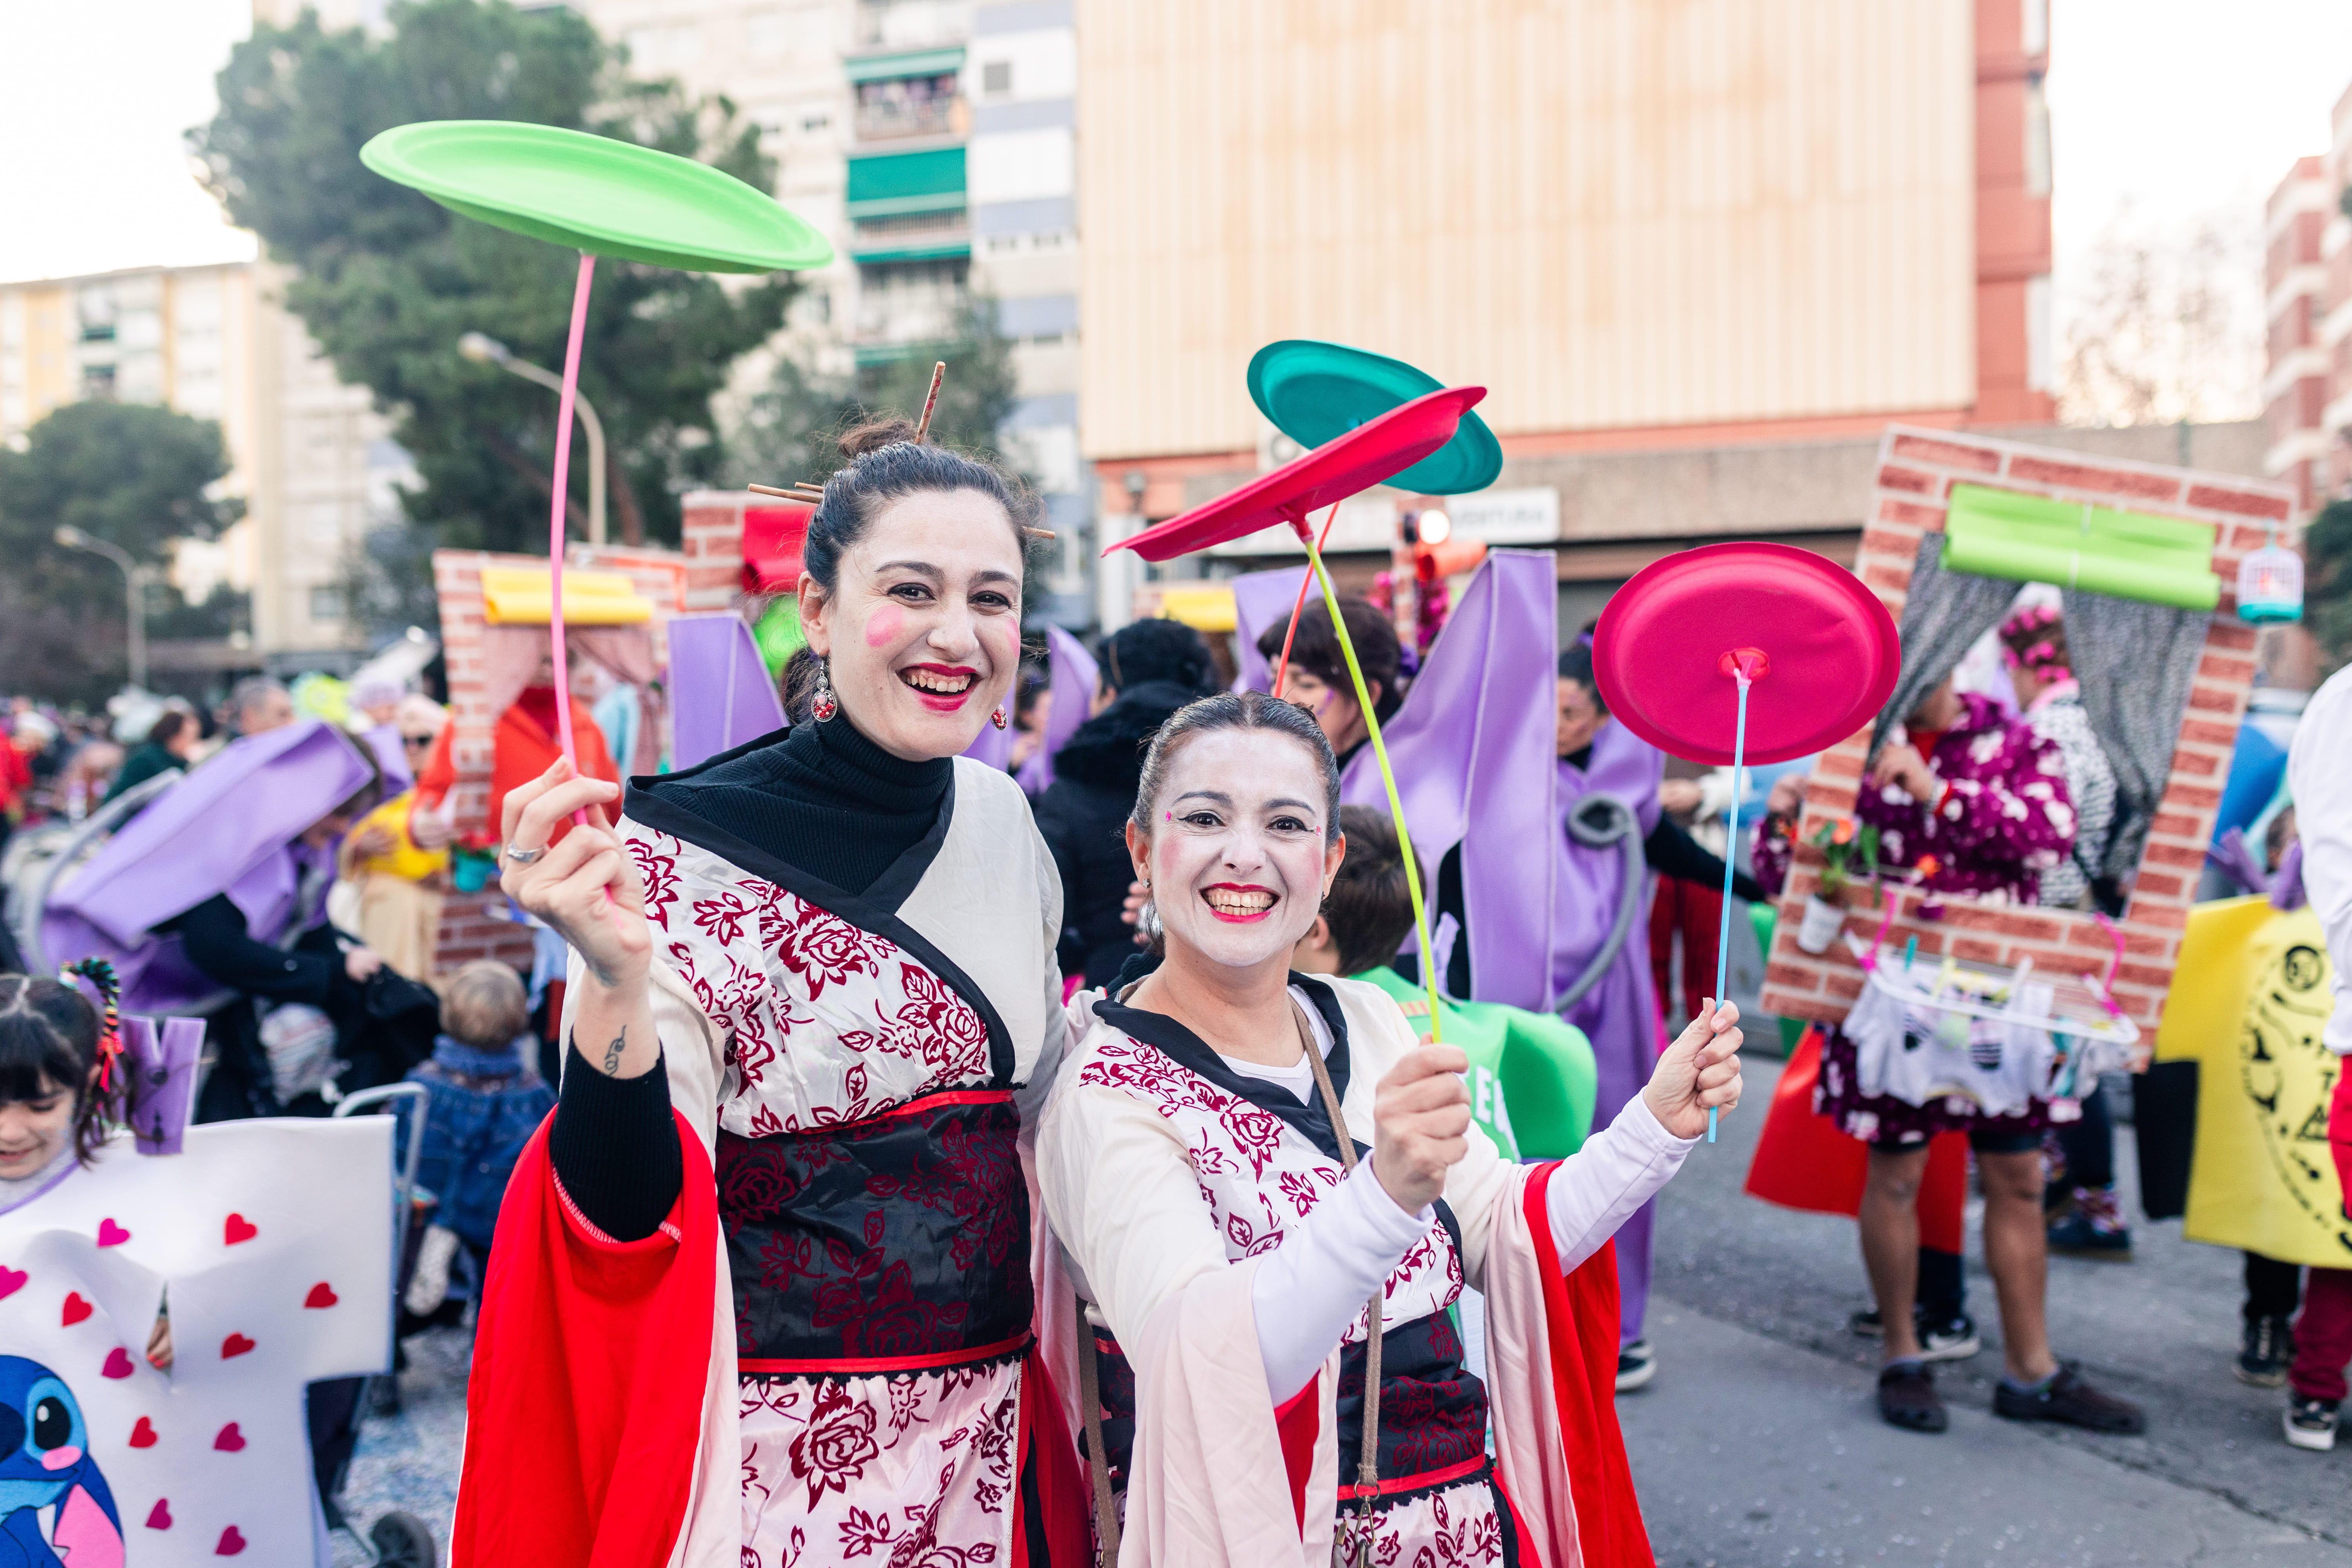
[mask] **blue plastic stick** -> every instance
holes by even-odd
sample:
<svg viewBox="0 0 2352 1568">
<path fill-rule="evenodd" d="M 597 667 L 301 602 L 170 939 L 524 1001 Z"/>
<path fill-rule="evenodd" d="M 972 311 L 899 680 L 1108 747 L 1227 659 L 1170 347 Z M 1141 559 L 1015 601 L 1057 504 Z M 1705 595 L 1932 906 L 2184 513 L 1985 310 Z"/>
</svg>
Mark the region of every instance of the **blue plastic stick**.
<svg viewBox="0 0 2352 1568">
<path fill-rule="evenodd" d="M 1722 1006 L 1727 989 L 1728 960 L 1728 936 L 1732 906 L 1734 869 L 1737 853 L 1740 800 L 1743 787 L 1745 726 L 1750 681 L 1743 675 L 1735 674 L 1738 694 L 1731 797 L 1729 805 L 1724 859 L 1725 867 L 1721 926 L 1719 930 L 1717 986 L 1710 1010 Z M 1708 1110 L 1706 1142 L 1716 1142 L 1718 1110 L 1711 1106 Z"/>
</svg>

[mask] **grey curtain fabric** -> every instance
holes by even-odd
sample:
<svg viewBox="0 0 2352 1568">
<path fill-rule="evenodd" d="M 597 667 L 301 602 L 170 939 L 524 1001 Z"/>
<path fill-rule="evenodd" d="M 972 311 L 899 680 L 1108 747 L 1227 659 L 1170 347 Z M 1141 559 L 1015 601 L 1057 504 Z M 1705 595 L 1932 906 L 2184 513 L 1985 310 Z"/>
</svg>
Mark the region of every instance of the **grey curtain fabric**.
<svg viewBox="0 0 2352 1568">
<path fill-rule="evenodd" d="M 2115 823 L 2103 869 L 2111 877 L 2126 878 L 2137 869 L 2157 804 L 2166 786 L 2190 688 L 2211 619 L 2210 615 L 2067 588 L 2062 595 L 2069 652 L 2087 717 L 2114 772 L 2117 787 Z"/>
<path fill-rule="evenodd" d="M 1903 662 L 1897 682 L 1873 731 L 1869 754 L 1874 761 L 1893 725 L 1951 672 L 1979 637 L 2000 624 L 2019 592 L 2020 584 L 1945 570 L 1940 565 L 1944 534 L 1931 531 L 1922 540 L 1916 556 L 1909 592 L 1900 628 Z"/>
</svg>

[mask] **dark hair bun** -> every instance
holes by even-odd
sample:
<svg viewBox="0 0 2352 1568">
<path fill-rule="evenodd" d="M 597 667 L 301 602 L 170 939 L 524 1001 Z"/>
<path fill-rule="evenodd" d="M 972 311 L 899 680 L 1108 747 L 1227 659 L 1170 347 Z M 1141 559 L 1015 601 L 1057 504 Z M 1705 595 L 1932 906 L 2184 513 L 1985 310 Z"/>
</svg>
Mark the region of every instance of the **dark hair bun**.
<svg viewBox="0 0 2352 1568">
<path fill-rule="evenodd" d="M 839 449 L 845 459 L 852 460 L 891 445 L 918 440 L 918 426 L 904 417 L 886 417 L 868 421 L 845 430 L 838 439 Z"/>
</svg>

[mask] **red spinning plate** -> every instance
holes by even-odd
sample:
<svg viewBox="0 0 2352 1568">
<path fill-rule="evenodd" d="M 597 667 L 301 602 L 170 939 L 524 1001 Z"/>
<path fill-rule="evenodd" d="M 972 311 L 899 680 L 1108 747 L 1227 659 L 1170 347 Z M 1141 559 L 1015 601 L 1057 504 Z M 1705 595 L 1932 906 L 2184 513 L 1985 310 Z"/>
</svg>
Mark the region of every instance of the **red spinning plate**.
<svg viewBox="0 0 2352 1568">
<path fill-rule="evenodd" d="M 1893 689 L 1901 665 L 1897 627 L 1883 604 L 1847 571 L 1811 552 L 1770 542 L 1736 542 L 1702 547 L 1666 557 L 1645 568 L 1612 596 L 1599 620 L 1593 645 L 1595 677 L 1609 712 L 1643 739 L 1675 756 L 1713 764 L 1733 762 L 1738 685 L 1724 665 L 1734 650 L 1759 649 L 1769 660 L 1769 671 L 1750 685 L 1745 761 L 1764 764 L 1808 755 L 1841 742 L 1876 716 Z"/>
<path fill-rule="evenodd" d="M 1267 527 L 1302 521 L 1309 511 L 1343 500 L 1420 462 L 1452 440 L 1464 414 L 1486 395 L 1484 387 L 1465 386 L 1428 393 L 1378 416 L 1223 497 L 1106 547 L 1105 552 L 1130 548 L 1148 561 L 1163 561 L 1241 538 Z"/>
</svg>

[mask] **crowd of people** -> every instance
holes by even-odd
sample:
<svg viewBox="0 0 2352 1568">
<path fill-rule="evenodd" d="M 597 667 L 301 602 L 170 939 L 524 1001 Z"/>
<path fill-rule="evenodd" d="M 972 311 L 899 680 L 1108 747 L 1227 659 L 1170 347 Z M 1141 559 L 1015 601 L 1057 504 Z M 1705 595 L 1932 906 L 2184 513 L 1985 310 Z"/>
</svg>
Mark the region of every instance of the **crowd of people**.
<svg viewBox="0 0 2352 1568">
<path fill-rule="evenodd" d="M 455 1540 L 462 1561 L 793 1561 L 813 1549 L 904 1561 L 1080 1563 L 1125 1532 L 1148 1562 L 1319 1560 L 1336 1538 L 1370 1561 L 1648 1561 L 1612 1401 L 1661 1374 L 1645 1325 L 1656 1195 L 1741 1089 L 1739 1011 L 1716 991 L 1724 896 L 1763 906 L 1790 874 L 1802 768 L 1767 780 L 1752 839 L 1720 826 L 1742 779 L 1675 763 L 1610 716 L 1586 634 L 1560 638 L 1541 709 L 1557 843 L 1526 847 L 1558 891 L 1537 1009 L 1498 1001 L 1469 835 L 1414 861 L 1386 810 L 1352 803 L 1374 724 L 1399 720 L 1431 648 L 1360 597 L 1309 606 L 1255 637 L 1280 695 L 1244 689 L 1223 652 L 1175 620 L 1139 621 L 1102 639 L 1089 712 L 1048 746 L 1053 685 L 1020 637 L 1026 491 L 999 470 L 884 424 L 852 432 L 809 527 L 783 734 L 622 787 L 644 710 L 556 690 L 544 660 L 501 718 L 489 824 L 457 822 L 446 713 L 402 686 L 353 689 L 331 718 L 275 680 L 244 681 L 216 710 L 158 702 L 100 725 L 19 704 L 0 769 L 11 824 L 67 829 L 121 803 L 26 937 L 100 964 L 108 1005 L 205 1018 L 201 1121 L 321 1113 L 356 1089 L 413 1079 L 430 1100 L 423 1178 L 439 1205 L 402 1293 L 404 1328 L 469 1316 L 478 1344 Z M 2048 1251 L 2128 1259 L 2107 1086 L 2031 1087 L 2012 1109 L 1868 1089 L 1862 1023 L 1815 1029 L 1819 1114 L 1869 1152 L 1855 1214 L 1874 1305 L 1852 1327 L 1884 1341 L 1878 1409 L 1897 1428 L 1945 1430 L 1932 1365 L 1980 1352 L 1955 1230 L 1922 1215 L 1934 1140 L 1965 1136 L 2002 1326 L 1997 1415 L 2129 1434 L 2146 1415 L 2058 1359 L 2043 1325 Z M 2121 908 L 2109 847 L 2130 811 L 2072 671 L 2063 616 L 2030 596 L 1997 627 L 1998 679 L 1957 671 L 1923 683 L 1884 730 L 1851 810 L 1882 875 L 1933 895 L 2090 911 Z M 0 1134 L 0 1203 L 26 1201 L 103 1132 L 82 991 L 38 981 L 0 1019 L 0 1098 L 26 1111 L 27 1143 Z M 2248 1257 L 2242 1377 L 2289 1390 L 2288 1440 L 2332 1444 L 2352 1342 L 2352 1274 Z M 2309 893 L 2340 962 L 2352 962 L 2352 806 L 2342 802 L 2338 677 L 2244 822 Z M 454 855 L 495 853 L 501 890 L 540 949 L 531 971 L 435 956 Z M 964 756 L 989 723 L 1018 731 L 1004 770 Z M 560 701 L 582 741 L 576 763 L 556 746 Z"/>
</svg>

